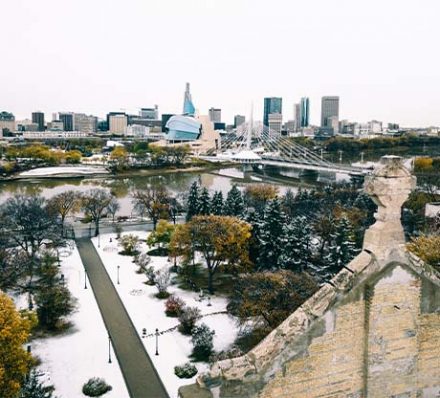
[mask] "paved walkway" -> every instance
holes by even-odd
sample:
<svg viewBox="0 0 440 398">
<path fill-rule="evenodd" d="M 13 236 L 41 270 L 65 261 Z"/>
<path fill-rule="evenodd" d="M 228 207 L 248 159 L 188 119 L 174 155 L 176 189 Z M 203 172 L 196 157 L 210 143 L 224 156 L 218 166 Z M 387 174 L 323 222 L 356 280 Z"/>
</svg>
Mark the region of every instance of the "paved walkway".
<svg viewBox="0 0 440 398">
<path fill-rule="evenodd" d="M 99 256 L 90 239 L 77 239 L 78 249 L 106 327 L 111 337 L 114 350 L 118 360 L 131 398 L 168 398 L 168 395 L 160 379 L 124 306 Z"/>
</svg>

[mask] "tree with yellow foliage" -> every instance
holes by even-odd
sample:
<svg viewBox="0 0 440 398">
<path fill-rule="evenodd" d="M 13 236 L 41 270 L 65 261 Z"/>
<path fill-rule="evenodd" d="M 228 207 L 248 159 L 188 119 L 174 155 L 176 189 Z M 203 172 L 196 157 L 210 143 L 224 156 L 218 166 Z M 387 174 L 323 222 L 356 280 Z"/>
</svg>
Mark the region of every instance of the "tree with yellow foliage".
<svg viewBox="0 0 440 398">
<path fill-rule="evenodd" d="M 30 368 L 32 360 L 31 355 L 22 347 L 28 339 L 32 324 L 31 320 L 22 315 L 16 310 L 12 300 L 5 294 L 0 291 L 0 397 L 5 398 L 15 398 L 19 392 L 22 384 Z"/>
<path fill-rule="evenodd" d="M 407 245 L 408 249 L 415 254 L 424 261 L 440 271 L 440 235 L 423 235 L 415 238 L 412 238 L 411 242 Z"/>
<path fill-rule="evenodd" d="M 244 268 L 249 265 L 249 242 L 251 235 L 251 226 L 247 223 L 235 217 L 225 216 L 211 216 L 199 216 L 193 217 L 190 221 L 185 224 L 177 226 L 176 230 L 171 238 L 170 249 L 172 256 L 182 256 L 188 261 L 192 258 L 194 251 L 199 252 L 205 260 L 208 271 L 208 289 L 211 294 L 214 292 L 213 285 L 213 279 L 215 274 L 220 268 L 230 270 L 235 270 Z"/>
</svg>

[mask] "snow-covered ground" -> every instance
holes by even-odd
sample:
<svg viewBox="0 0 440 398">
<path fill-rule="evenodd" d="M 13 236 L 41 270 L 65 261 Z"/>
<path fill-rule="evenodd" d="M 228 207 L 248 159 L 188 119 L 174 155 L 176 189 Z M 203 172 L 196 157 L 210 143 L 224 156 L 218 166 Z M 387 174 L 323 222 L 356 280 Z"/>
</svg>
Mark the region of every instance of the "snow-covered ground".
<svg viewBox="0 0 440 398">
<path fill-rule="evenodd" d="M 138 332 L 142 336 L 142 329 L 147 328 L 147 335 L 154 332 L 157 327 L 161 332 L 179 324 L 177 318 L 168 317 L 165 313 L 165 300 L 156 299 L 157 287 L 145 285 L 146 275 L 136 273 L 137 267 L 132 261 L 134 257 L 118 255 L 120 248 L 115 234 L 105 234 L 100 236 L 100 249 L 97 245 L 98 241 L 96 237 L 92 240 Z M 148 337 L 142 340 L 171 398 L 177 397 L 178 388 L 183 385 L 190 384 L 197 376 L 190 379 L 180 379 L 174 373 L 174 366 L 183 364 L 189 361 L 192 350 L 191 337 L 182 335 L 178 330 L 159 335 L 159 355 L 155 356 L 155 337 Z M 226 314 L 219 314 L 204 317 L 198 322 L 207 324 L 211 329 L 215 330 L 214 343 L 214 350 L 220 351 L 228 348 L 236 338 L 238 330 L 234 319 Z M 210 307 L 207 300 L 200 301 L 197 293 L 179 289 L 176 285 L 172 285 L 167 291 L 183 299 L 187 306 L 199 307 L 203 315 L 226 310 L 227 300 L 221 297 L 212 297 Z M 156 269 L 171 266 L 166 257 L 151 257 L 151 265 Z M 206 370 L 208 365 L 200 362 L 195 364 L 200 373 Z M 147 238 L 148 232 L 129 232 L 138 236 L 143 240 Z M 141 243 L 141 252 L 147 251 L 147 244 Z M 118 265 L 120 266 L 119 273 L 119 285 L 117 281 Z"/>
<path fill-rule="evenodd" d="M 18 175 L 21 177 L 43 177 L 48 176 L 53 177 L 59 175 L 63 176 L 70 175 L 77 176 L 87 175 L 104 174 L 108 174 L 108 171 L 104 167 L 96 166 L 95 167 L 89 166 L 61 166 L 57 167 L 47 167 L 37 168 L 30 170 L 22 172 Z"/>
<path fill-rule="evenodd" d="M 47 380 L 56 387 L 55 395 L 59 398 L 77 398 L 83 396 L 81 390 L 84 383 L 91 377 L 102 377 L 114 388 L 104 396 L 108 398 L 125 398 L 129 397 L 118 362 L 112 348 L 111 353 L 112 364 L 108 364 L 108 340 L 106 330 L 91 288 L 87 279 L 88 288 L 84 290 L 84 269 L 76 246 L 72 243 L 73 250 L 69 256 L 69 251 L 62 251 L 61 271 L 64 275 L 68 287 L 72 294 L 77 300 L 77 310 L 69 317 L 72 327 L 63 335 L 34 340 L 31 345 L 33 354 L 37 356 L 43 361 L 39 369 L 46 374 L 43 380 Z M 16 298 L 17 306 L 27 307 L 27 301 L 24 296 Z"/>
</svg>

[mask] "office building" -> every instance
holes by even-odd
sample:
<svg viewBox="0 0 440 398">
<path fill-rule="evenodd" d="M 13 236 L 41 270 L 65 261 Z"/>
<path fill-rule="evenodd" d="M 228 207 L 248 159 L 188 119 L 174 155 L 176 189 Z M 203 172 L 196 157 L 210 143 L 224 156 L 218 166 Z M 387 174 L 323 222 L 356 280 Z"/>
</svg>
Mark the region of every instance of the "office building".
<svg viewBox="0 0 440 398">
<path fill-rule="evenodd" d="M 158 105 L 155 105 L 154 108 L 141 108 L 139 115 L 142 119 L 157 120 L 159 119 L 159 116 Z"/>
<path fill-rule="evenodd" d="M 221 121 L 221 109 L 212 107 L 212 108 L 209 109 L 209 117 L 211 122 L 216 123 L 220 123 Z"/>
<path fill-rule="evenodd" d="M 282 127 L 282 114 L 280 113 L 270 113 L 268 116 L 268 126 L 270 130 L 279 133 L 281 133 Z"/>
<path fill-rule="evenodd" d="M 241 125 L 245 123 L 246 121 L 246 120 L 245 116 L 241 115 L 235 115 L 234 118 L 234 128 L 236 128 Z"/>
<path fill-rule="evenodd" d="M 59 120 L 63 123 L 63 127 L 64 131 L 73 131 L 73 112 L 59 112 Z"/>
<path fill-rule="evenodd" d="M 310 112 L 310 101 L 308 97 L 302 97 L 300 103 L 300 127 L 302 128 L 307 127 L 309 126 Z"/>
<path fill-rule="evenodd" d="M 324 126 L 330 129 L 333 133 L 334 134 L 338 134 L 339 132 L 339 121 L 338 116 L 332 116 L 327 118 L 327 126 Z"/>
<path fill-rule="evenodd" d="M 73 116 L 73 130 L 75 131 L 79 131 L 88 133 L 92 133 L 97 131 L 97 125 L 98 121 L 97 117 L 93 116 L 87 116 L 86 114 L 80 113 L 74 113 Z"/>
<path fill-rule="evenodd" d="M 32 122 L 38 124 L 38 129 L 39 131 L 43 131 L 45 130 L 45 126 L 44 113 L 39 111 L 32 113 Z"/>
<path fill-rule="evenodd" d="M 49 131 L 64 131 L 64 127 L 62 122 L 58 120 L 53 120 L 50 122 L 48 122 L 47 129 Z"/>
<path fill-rule="evenodd" d="M 15 120 L 15 116 L 11 113 L 5 111 L 1 111 L 3 112 L 0 112 L 0 138 L 3 134 L 3 132 L 11 132 L 15 131 L 16 127 Z"/>
<path fill-rule="evenodd" d="M 269 126 L 269 114 L 281 114 L 282 116 L 282 98 L 278 97 L 267 97 L 265 98 L 264 99 L 264 108 L 263 123 L 265 126 Z"/>
<path fill-rule="evenodd" d="M 216 122 L 214 123 L 213 124 L 214 130 L 222 130 L 226 131 L 226 123 L 220 122 Z"/>
<path fill-rule="evenodd" d="M 295 125 L 295 129 L 296 131 L 300 129 L 301 127 L 301 105 L 302 104 L 298 103 L 294 105 L 294 109 Z"/>
<path fill-rule="evenodd" d="M 112 112 L 107 115 L 108 124 L 109 128 L 109 132 L 113 134 L 125 134 L 128 124 L 128 118 L 126 114 L 125 113 L 117 112 Z"/>
<path fill-rule="evenodd" d="M 195 108 L 192 101 L 192 97 L 190 91 L 190 83 L 186 83 L 186 89 L 184 94 L 184 98 L 183 115 L 190 116 L 194 116 L 195 114 Z"/>
<path fill-rule="evenodd" d="M 330 118 L 335 118 L 339 120 L 339 96 L 323 96 L 321 104 L 321 127 L 326 127 L 331 128 L 333 124 L 335 120 Z"/>
</svg>

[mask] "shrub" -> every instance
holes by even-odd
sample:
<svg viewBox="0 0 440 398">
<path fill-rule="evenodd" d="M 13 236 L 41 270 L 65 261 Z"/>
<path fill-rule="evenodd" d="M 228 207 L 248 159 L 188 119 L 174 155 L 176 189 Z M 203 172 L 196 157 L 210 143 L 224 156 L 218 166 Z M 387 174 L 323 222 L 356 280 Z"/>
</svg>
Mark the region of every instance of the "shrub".
<svg viewBox="0 0 440 398">
<path fill-rule="evenodd" d="M 146 271 L 147 267 L 151 261 L 151 260 L 150 256 L 146 253 L 142 253 L 142 254 L 137 255 L 134 260 L 134 262 L 139 268 L 137 272 L 139 274 Z"/>
<path fill-rule="evenodd" d="M 179 331 L 184 334 L 190 335 L 196 323 L 201 317 L 201 311 L 196 307 L 186 307 L 183 311 L 179 316 L 179 320 L 180 324 L 179 327 Z"/>
<path fill-rule="evenodd" d="M 166 298 L 170 295 L 167 291 L 171 281 L 170 271 L 167 269 L 161 269 L 163 270 L 158 270 L 155 274 L 155 284 L 158 290 L 156 297 L 161 298 Z"/>
<path fill-rule="evenodd" d="M 106 383 L 104 379 L 100 378 L 90 378 L 83 386 L 82 391 L 84 395 L 91 397 L 99 397 L 112 390 L 112 387 Z"/>
<path fill-rule="evenodd" d="M 133 255 L 137 253 L 138 253 L 139 242 L 139 238 L 135 235 L 131 234 L 124 236 L 120 238 L 120 243 L 123 248 L 123 251 L 119 254 L 128 255 Z"/>
<path fill-rule="evenodd" d="M 147 277 L 147 284 L 152 286 L 155 285 L 155 281 L 156 275 L 154 268 L 155 267 L 150 266 L 145 269 L 145 271 L 144 271 Z"/>
<path fill-rule="evenodd" d="M 181 315 L 185 306 L 185 304 L 183 300 L 178 297 L 171 295 L 168 299 L 165 304 L 166 308 L 165 313 L 166 311 L 167 316 L 173 317 L 177 317 Z"/>
<path fill-rule="evenodd" d="M 115 225 L 114 228 L 114 232 L 115 232 L 117 236 L 116 239 L 120 239 L 121 238 L 122 228 L 120 225 Z"/>
<path fill-rule="evenodd" d="M 213 349 L 213 338 L 215 331 L 210 329 L 206 324 L 203 323 L 199 326 L 194 326 L 192 333 L 193 353 L 194 358 L 201 360 L 207 360 L 212 353 Z"/>
<path fill-rule="evenodd" d="M 183 365 L 179 366 L 175 366 L 174 369 L 175 374 L 180 378 L 191 378 L 198 373 L 198 371 L 196 367 L 192 364 L 188 362 Z"/>
</svg>

